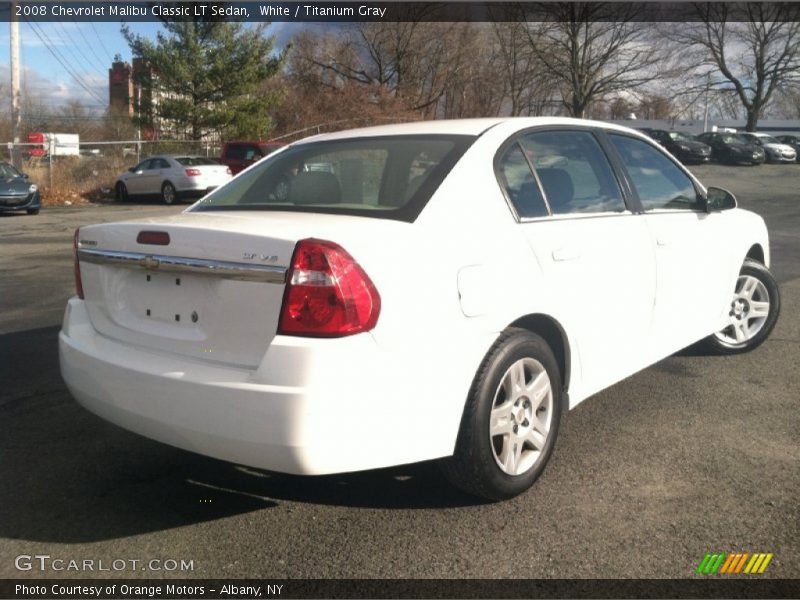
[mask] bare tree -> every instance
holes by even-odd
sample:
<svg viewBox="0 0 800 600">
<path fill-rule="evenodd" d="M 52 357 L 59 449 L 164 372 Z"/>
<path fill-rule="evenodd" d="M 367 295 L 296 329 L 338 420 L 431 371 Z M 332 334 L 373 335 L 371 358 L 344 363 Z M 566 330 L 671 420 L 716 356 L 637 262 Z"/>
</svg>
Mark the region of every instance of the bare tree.
<svg viewBox="0 0 800 600">
<path fill-rule="evenodd" d="M 361 68 L 351 36 L 336 32 L 316 33 L 304 31 L 293 38 L 284 72 L 266 82 L 265 93 L 270 93 L 280 98 L 271 113 L 277 135 L 298 132 L 308 133 L 338 128 L 384 122 L 388 119 L 405 120 L 414 116 L 406 104 L 389 90 L 367 75 L 362 77 L 355 73 Z"/>
<path fill-rule="evenodd" d="M 528 35 L 527 24 L 523 22 L 493 22 L 491 25 L 495 40 L 495 47 L 492 53 L 492 64 L 495 68 L 496 75 L 494 85 L 501 88 L 505 96 L 507 113 L 513 116 L 527 116 L 544 114 L 554 103 L 554 90 L 556 83 L 532 50 Z"/>
<path fill-rule="evenodd" d="M 796 86 L 791 86 L 780 89 L 775 100 L 778 116 L 781 118 L 792 119 L 796 119 L 800 118 L 800 89 Z"/>
<path fill-rule="evenodd" d="M 558 84 L 563 105 L 572 116 L 583 117 L 591 104 L 615 92 L 634 89 L 659 77 L 660 53 L 653 48 L 648 24 L 637 21 L 642 13 L 641 3 L 619 4 L 570 2 L 538 5 L 538 10 L 549 19 L 541 23 L 531 23 L 527 28 L 528 41 L 534 54 Z"/>
<path fill-rule="evenodd" d="M 461 113 L 461 108 L 455 108 L 454 100 L 478 78 L 479 69 L 475 50 L 478 40 L 475 24 L 465 23 L 427 22 L 426 6 L 411 5 L 406 21 L 388 23 L 363 23 L 339 30 L 335 35 L 315 36 L 315 44 L 307 44 L 308 36 L 302 35 L 296 40 L 294 51 L 296 57 L 293 72 L 298 75 L 303 73 L 316 78 L 324 85 L 342 88 L 354 83 L 383 95 L 387 93 L 420 116 L 429 118 L 437 116 L 441 103 L 448 104 L 444 97 L 449 94 L 449 108 Z"/>
<path fill-rule="evenodd" d="M 709 72 L 720 82 L 730 87 L 747 115 L 746 131 L 755 131 L 759 119 L 777 91 L 800 76 L 800 9 L 790 3 L 747 3 L 736 5 L 724 3 L 705 3 L 693 5 L 699 20 L 695 23 L 686 23 L 672 29 L 669 38 L 696 50 L 698 75 L 704 78 Z M 723 104 L 728 104 L 728 98 L 722 98 Z M 730 106 L 725 106 L 726 112 L 730 112 Z"/>
</svg>

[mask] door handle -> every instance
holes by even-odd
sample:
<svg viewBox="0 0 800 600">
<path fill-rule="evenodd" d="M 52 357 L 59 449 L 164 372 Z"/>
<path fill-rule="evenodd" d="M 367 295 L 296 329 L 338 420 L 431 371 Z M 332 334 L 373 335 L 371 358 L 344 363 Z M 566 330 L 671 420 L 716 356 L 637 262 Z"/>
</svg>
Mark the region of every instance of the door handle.
<svg viewBox="0 0 800 600">
<path fill-rule="evenodd" d="M 564 261 L 575 260 L 580 258 L 580 253 L 578 249 L 573 247 L 564 247 L 553 250 L 552 257 L 554 261 Z"/>
</svg>

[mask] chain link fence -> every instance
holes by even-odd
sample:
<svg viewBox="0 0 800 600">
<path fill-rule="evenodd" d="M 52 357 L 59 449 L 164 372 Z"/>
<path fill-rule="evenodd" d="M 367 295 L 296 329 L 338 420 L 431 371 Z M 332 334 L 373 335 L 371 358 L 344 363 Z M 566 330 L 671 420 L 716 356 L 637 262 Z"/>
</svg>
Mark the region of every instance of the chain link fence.
<svg viewBox="0 0 800 600">
<path fill-rule="evenodd" d="M 51 140 L 46 143 L 19 143 L 7 142 L 0 147 L 0 158 L 18 166 L 40 188 L 44 204 L 60 204 L 89 201 L 93 202 L 112 201 L 115 181 L 118 176 L 148 157 L 165 154 L 197 155 L 214 158 L 220 158 L 222 149 L 220 144 L 201 141 L 167 140 L 80 141 L 67 148 Z M 340 120 L 304 127 L 292 132 L 271 137 L 270 141 L 290 143 L 312 135 L 356 127 L 386 124 L 411 120 L 406 118 L 373 117 Z"/>
</svg>

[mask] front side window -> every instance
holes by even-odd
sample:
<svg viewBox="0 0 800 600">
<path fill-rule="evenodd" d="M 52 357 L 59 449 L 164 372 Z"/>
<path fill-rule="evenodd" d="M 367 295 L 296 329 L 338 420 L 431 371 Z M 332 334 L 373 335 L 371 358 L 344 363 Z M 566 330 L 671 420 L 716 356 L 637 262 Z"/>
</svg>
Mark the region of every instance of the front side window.
<svg viewBox="0 0 800 600">
<path fill-rule="evenodd" d="M 692 180 L 667 157 L 664 153 L 647 143 L 631 137 L 610 133 L 609 137 L 617 150 L 635 188 L 645 210 L 674 209 L 700 210 L 698 195 Z"/>
<path fill-rule="evenodd" d="M 472 136 L 409 135 L 403 136 L 347 139 L 300 144 L 266 158 L 254 168 L 207 196 L 190 210 L 197 211 L 222 210 L 270 210 L 348 214 L 413 221 L 450 170 L 474 140 Z"/>
<path fill-rule="evenodd" d="M 530 162 L 534 166 L 552 213 L 558 214 L 623 212 L 626 208 L 619 185 L 604 152 L 592 133 L 585 131 L 543 131 L 526 134 L 519 141 Z"/>
</svg>

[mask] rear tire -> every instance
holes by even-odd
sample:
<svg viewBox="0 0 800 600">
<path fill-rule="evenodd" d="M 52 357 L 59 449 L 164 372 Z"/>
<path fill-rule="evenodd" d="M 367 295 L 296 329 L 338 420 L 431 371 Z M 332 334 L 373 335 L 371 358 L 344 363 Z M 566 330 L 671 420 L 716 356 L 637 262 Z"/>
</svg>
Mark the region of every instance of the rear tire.
<svg viewBox="0 0 800 600">
<path fill-rule="evenodd" d="M 167 205 L 173 205 L 177 199 L 177 193 L 174 185 L 167 181 L 163 183 L 161 190 L 163 202 Z"/>
<path fill-rule="evenodd" d="M 552 350 L 542 338 L 524 329 L 508 328 L 498 339 L 487 354 L 474 379 L 463 414 L 454 456 L 440 461 L 442 471 L 452 484 L 469 494 L 495 501 L 511 498 L 527 490 L 541 474 L 553 452 L 561 417 L 563 400 L 560 372 Z"/>
<path fill-rule="evenodd" d="M 767 339 L 777 322 L 780 311 L 780 295 L 777 283 L 767 267 L 757 261 L 746 259 L 741 270 L 735 286 L 729 312 L 730 324 L 720 331 L 703 340 L 704 347 L 712 353 L 725 355 L 738 354 L 751 351 L 760 345 Z"/>
</svg>

